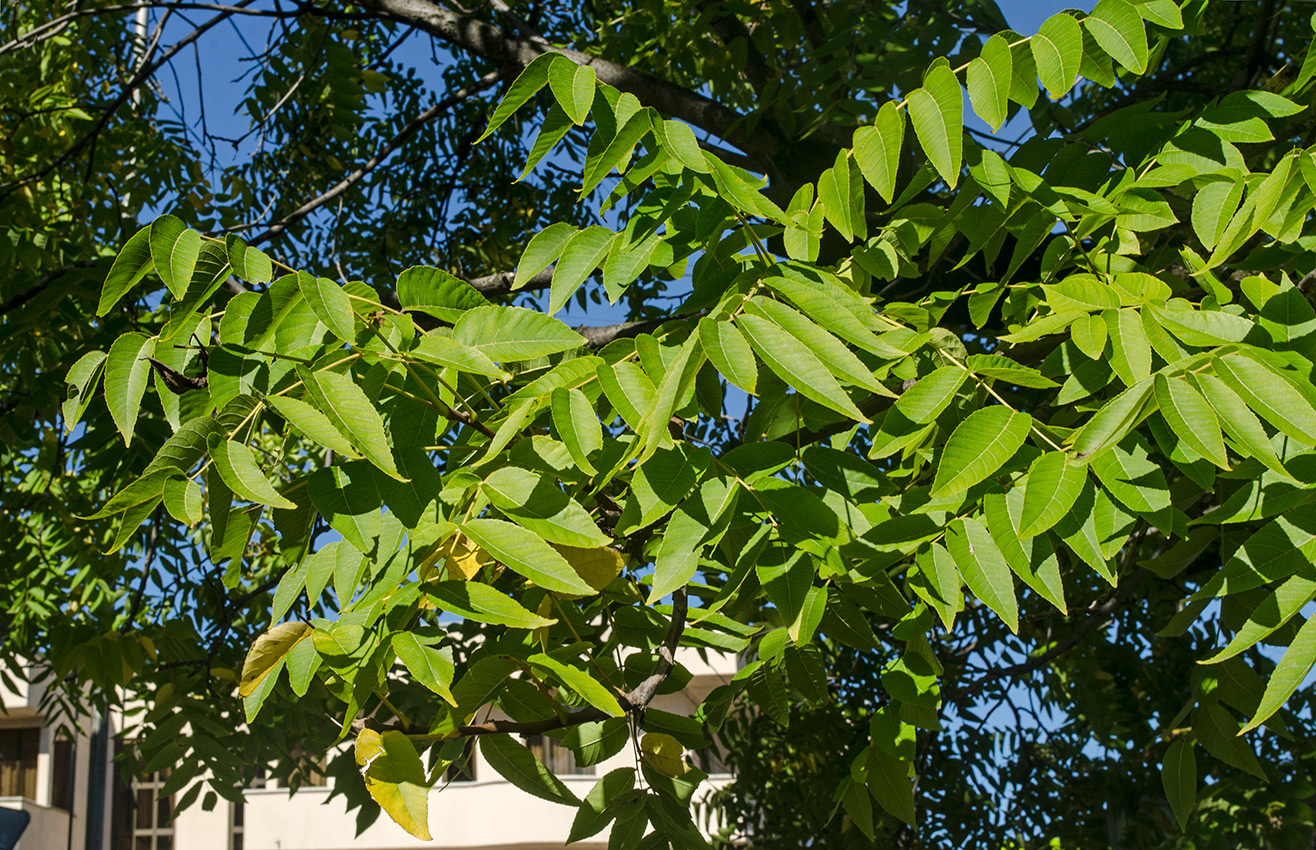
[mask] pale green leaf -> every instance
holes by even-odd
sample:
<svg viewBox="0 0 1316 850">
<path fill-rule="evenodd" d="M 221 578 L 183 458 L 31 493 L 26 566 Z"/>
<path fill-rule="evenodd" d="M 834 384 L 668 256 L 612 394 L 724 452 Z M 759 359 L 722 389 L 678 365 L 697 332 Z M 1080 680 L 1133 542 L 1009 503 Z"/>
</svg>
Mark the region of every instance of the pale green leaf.
<svg viewBox="0 0 1316 850">
<path fill-rule="evenodd" d="M 551 412 L 555 428 L 578 468 L 591 475 L 597 474 L 597 470 L 589 460 L 589 455 L 603 447 L 602 426 L 592 404 L 579 389 L 558 387 L 551 392 Z"/>
<path fill-rule="evenodd" d="M 439 332 L 431 332 L 422 337 L 417 345 L 410 353 L 414 356 L 422 360 L 459 371 L 499 378 L 504 377 L 507 373 L 502 370 L 482 351 L 469 346 Z"/>
<path fill-rule="evenodd" d="M 340 339 L 350 343 L 355 339 L 355 316 L 350 299 L 341 286 L 326 278 L 317 278 L 301 272 L 297 278 L 300 291 L 303 297 L 310 305 L 317 318 L 325 325 Z"/>
<path fill-rule="evenodd" d="M 482 488 L 494 506 L 537 535 L 552 543 L 582 548 L 606 546 L 612 539 L 602 533 L 581 505 L 569 496 L 549 477 L 514 466 L 505 466 L 491 473 L 482 484 Z"/>
<path fill-rule="evenodd" d="M 828 369 L 810 349 L 775 323 L 760 316 L 741 314 L 736 321 L 761 359 L 778 375 L 802 395 L 827 407 L 861 422 L 869 421 L 852 402 Z"/>
<path fill-rule="evenodd" d="M 940 459 L 931 492 L 933 497 L 949 497 L 957 495 L 991 475 L 1013 456 L 1023 444 L 1030 430 L 1032 419 L 1027 413 L 1013 411 L 1005 407 L 997 405 L 976 411 L 959 424 L 947 442 Z"/>
<path fill-rule="evenodd" d="M 967 586 L 981 601 L 994 611 L 1013 632 L 1018 632 L 1018 607 L 1012 573 L 1000 549 L 986 527 L 975 517 L 955 521 L 947 533 L 946 546 Z"/>
<path fill-rule="evenodd" d="M 175 299 L 182 298 L 186 292 L 200 252 L 201 234 L 190 229 L 177 217 L 163 214 L 150 225 L 150 246 L 152 259 L 157 273 Z"/>
<path fill-rule="evenodd" d="M 592 596 L 597 592 L 576 573 L 567 560 L 540 537 L 527 529 L 515 524 L 501 520 L 484 518 L 468 521 L 461 526 L 462 531 L 498 560 L 520 574 L 546 589 L 565 593 Z"/>
<path fill-rule="evenodd" d="M 424 593 L 441 609 L 474 621 L 520 629 L 533 629 L 540 628 L 556 623 L 556 619 L 545 618 L 526 609 L 515 600 L 497 589 L 476 581 L 451 580 L 426 584 Z"/>
<path fill-rule="evenodd" d="M 963 95 L 958 80 L 949 67 L 939 65 L 930 70 L 924 80 L 924 86 L 909 93 L 908 106 L 915 133 L 924 151 L 948 187 L 953 189 L 958 181 L 962 160 L 963 138 Z"/>
<path fill-rule="evenodd" d="M 577 64 L 569 60 L 555 62 L 548 68 L 548 81 L 553 94 L 559 105 L 576 125 L 581 125 L 588 115 L 594 99 L 596 75 L 592 67 Z"/>
<path fill-rule="evenodd" d="M 453 329 L 453 338 L 482 352 L 495 362 L 503 362 L 529 360 L 575 349 L 583 345 L 585 340 L 561 321 L 539 312 L 523 308 L 490 305 L 469 310 L 457 321 Z"/>
<path fill-rule="evenodd" d="M 1037 458 L 1030 467 L 1026 483 L 1020 521 L 1019 537 L 1028 538 L 1048 530 L 1069 513 L 1082 491 L 1086 476 L 1086 466 L 1072 463 L 1064 452 L 1049 452 Z"/>
<path fill-rule="evenodd" d="M 392 635 L 391 644 L 398 657 L 411 673 L 413 678 L 455 707 L 456 702 L 450 690 L 455 670 L 450 651 L 447 653 L 422 644 L 411 632 L 398 632 Z"/>
<path fill-rule="evenodd" d="M 1276 666 L 1267 684 L 1259 706 L 1253 716 L 1240 730 L 1245 733 L 1255 728 L 1272 716 L 1305 680 L 1316 662 L 1316 617 L 1308 619 L 1299 630 Z"/>
<path fill-rule="evenodd" d="M 731 322 L 705 317 L 700 319 L 698 329 L 700 340 L 706 355 L 716 369 L 731 383 L 751 394 L 755 393 L 757 382 L 757 365 L 752 349 L 739 329 Z"/>
<path fill-rule="evenodd" d="M 296 371 L 306 387 L 308 395 L 314 404 L 347 439 L 357 451 L 383 472 L 399 480 L 406 480 L 398 471 L 386 437 L 382 418 L 363 390 L 348 376 L 329 371 L 315 371 L 299 366 Z"/>
<path fill-rule="evenodd" d="M 556 679 L 591 705 L 611 716 L 621 717 L 626 715 L 613 693 L 584 670 L 565 663 L 543 653 L 538 653 L 529 657 L 528 662 L 532 667 L 547 671 Z"/>
<path fill-rule="evenodd" d="M 294 509 L 298 506 L 278 493 L 260 468 L 251 449 L 243 443 L 224 439 L 217 434 L 210 438 L 209 445 L 212 457 L 223 481 L 235 494 L 249 501 L 284 509 Z"/>
<path fill-rule="evenodd" d="M 1181 377 L 1167 378 L 1159 372 L 1154 378 L 1154 394 L 1160 410 L 1172 432 L 1198 454 L 1222 469 L 1229 469 L 1228 461 L 1219 424 L 1210 404 L 1188 381 Z"/>
<path fill-rule="evenodd" d="M 603 263 L 617 234 L 608 228 L 596 225 L 584 229 L 570 236 L 563 247 L 554 272 L 551 286 L 548 315 L 556 314 L 563 308 L 586 278 Z"/>
<path fill-rule="evenodd" d="M 234 234 L 228 234 L 225 238 L 225 253 L 234 275 L 252 283 L 269 283 L 273 278 L 273 263 L 264 251 L 250 246 Z"/>
<path fill-rule="evenodd" d="M 1083 23 L 1101 47 L 1122 66 L 1132 73 L 1141 74 L 1146 71 L 1149 53 L 1145 29 L 1137 10 L 1125 0 L 1101 0 Z"/>
<path fill-rule="evenodd" d="M 874 125 L 857 128 L 853 138 L 853 153 L 864 177 L 878 192 L 888 204 L 893 200 L 904 136 L 904 116 L 894 102 L 888 101 L 880 108 Z"/>
<path fill-rule="evenodd" d="M 546 52 L 537 57 L 526 66 L 509 88 L 491 116 L 489 124 L 477 141 L 481 141 L 495 131 L 548 82 L 550 65 L 570 61 L 554 52 Z"/>
<path fill-rule="evenodd" d="M 970 62 L 967 70 L 966 83 L 971 103 L 977 113 L 995 132 L 1004 123 L 1008 108 L 1008 97 L 1013 69 L 1012 56 L 1008 41 L 1001 34 L 995 34 L 984 43 L 980 56 Z"/>
<path fill-rule="evenodd" d="M 1062 12 L 1053 15 L 1043 22 L 1037 34 L 1030 39 L 1029 43 L 1037 68 L 1038 76 L 1052 99 L 1058 99 L 1067 93 L 1074 84 L 1083 53 L 1083 35 L 1079 23 L 1067 13 Z"/>
<path fill-rule="evenodd" d="M 447 322 L 456 322 L 467 310 L 486 305 L 488 301 L 467 282 L 441 269 L 424 266 L 416 266 L 404 270 L 398 277 L 396 287 L 399 302 L 403 309 L 421 311 Z"/>
<path fill-rule="evenodd" d="M 151 252 L 150 235 L 151 227 L 147 226 L 140 229 L 127 241 L 116 257 L 105 280 L 96 312 L 96 316 L 103 316 L 148 273 L 154 269 L 154 263 Z"/>
<path fill-rule="evenodd" d="M 908 389 L 904 391 L 894 405 L 895 409 L 912 422 L 922 424 L 930 423 L 948 406 L 970 375 L 966 370 L 955 366 L 943 366 L 920 378 Z"/>
<path fill-rule="evenodd" d="M 1213 366 L 1216 375 L 1254 411 L 1282 432 L 1308 446 L 1316 445 L 1316 410 L 1304 395 L 1284 377 L 1263 363 L 1241 354 L 1232 354 L 1214 359 Z"/>
</svg>

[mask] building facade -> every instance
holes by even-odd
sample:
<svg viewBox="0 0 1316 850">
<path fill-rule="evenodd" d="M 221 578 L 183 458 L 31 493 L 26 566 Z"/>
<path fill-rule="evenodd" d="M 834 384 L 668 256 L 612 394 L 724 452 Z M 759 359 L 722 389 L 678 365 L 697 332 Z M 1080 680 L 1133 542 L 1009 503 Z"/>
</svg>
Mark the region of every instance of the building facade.
<svg viewBox="0 0 1316 850">
<path fill-rule="evenodd" d="M 271 780 L 247 789 L 241 807 L 221 800 L 209 813 L 197 805 L 175 813 L 173 798 L 159 795 L 163 774 L 135 778 L 130 785 L 122 782 L 112 756 L 123 743 L 117 716 L 82 718 L 82 730 L 72 730 L 43 712 L 42 686 L 19 684 L 16 691 L 0 686 L 0 808 L 25 810 L 32 819 L 16 850 L 397 850 L 426 847 L 447 850 L 545 850 L 563 847 L 576 810 L 533 797 L 510 785 L 483 760 L 477 749 L 467 768 L 449 774 L 447 783 L 431 792 L 428 811 L 433 842 L 415 840 L 383 814 L 358 837 L 355 812 L 348 813 L 343 797 L 331 798 L 332 778 L 302 788 L 292 795 Z M 682 692 L 655 697 L 652 707 L 690 716 L 709 691 L 733 677 L 737 665 L 734 656 L 702 657 L 682 649 L 677 658 L 693 675 Z M 526 743 L 582 799 L 601 775 L 615 768 L 635 765 L 630 747 L 596 767 L 577 768 L 573 755 L 551 738 L 532 738 Z M 572 847 L 603 849 L 607 844 L 607 831 Z M 714 763 L 708 790 L 729 780 Z"/>
</svg>

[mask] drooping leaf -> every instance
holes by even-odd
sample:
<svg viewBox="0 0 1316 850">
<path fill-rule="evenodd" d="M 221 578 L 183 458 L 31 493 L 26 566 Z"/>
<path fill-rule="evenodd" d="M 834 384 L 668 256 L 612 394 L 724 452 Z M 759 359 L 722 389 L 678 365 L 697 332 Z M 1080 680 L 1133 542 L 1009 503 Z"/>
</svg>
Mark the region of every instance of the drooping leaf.
<svg viewBox="0 0 1316 850">
<path fill-rule="evenodd" d="M 568 61 L 554 52 L 547 52 L 538 56 L 525 67 L 511 85 L 493 113 L 487 127 L 476 142 L 481 141 L 493 133 L 548 82 L 550 66 L 558 62 Z"/>
<path fill-rule="evenodd" d="M 421 311 L 447 322 L 455 322 L 467 311 L 487 304 L 486 299 L 469 283 L 444 270 L 426 266 L 416 266 L 404 270 L 398 277 L 396 286 L 398 299 L 403 309 Z"/>
<path fill-rule="evenodd" d="M 315 371 L 298 365 L 296 372 L 306 387 L 310 399 L 357 451 L 383 472 L 396 479 L 405 480 L 398 471 L 386 437 L 382 417 L 363 390 L 348 376 L 329 371 Z"/>
<path fill-rule="evenodd" d="M 470 310 L 462 315 L 453 328 L 453 339 L 481 351 L 493 361 L 501 362 L 527 360 L 571 350 L 584 345 L 584 339 L 560 321 L 542 313 L 523 308 L 488 305 Z"/>
<path fill-rule="evenodd" d="M 411 741 L 400 731 L 377 732 L 367 728 L 359 733 L 355 746 L 355 759 L 362 770 L 366 788 L 370 795 L 395 822 L 410 834 L 424 841 L 432 840 L 428 825 L 428 805 L 429 787 L 424 767 Z"/>
<path fill-rule="evenodd" d="M 1008 106 L 1008 97 L 1013 68 L 1012 56 L 1008 41 L 1001 34 L 995 34 L 984 43 L 979 57 L 971 61 L 967 70 L 966 82 L 970 100 L 975 111 L 995 132 L 1005 122 Z"/>
<path fill-rule="evenodd" d="M 1132 73 L 1141 74 L 1145 72 L 1149 56 L 1148 46 L 1143 22 L 1136 9 L 1125 0 L 1100 0 L 1089 16 L 1083 20 L 1083 25 L 1102 48 L 1122 66 Z"/>
<path fill-rule="evenodd" d="M 1181 831 L 1186 830 L 1188 819 L 1195 804 L 1197 785 L 1196 759 L 1191 741 L 1181 738 L 1171 741 L 1162 763 L 1162 781 L 1166 796 Z"/>
<path fill-rule="evenodd" d="M 1154 392 L 1160 410 L 1171 430 L 1197 453 L 1224 470 L 1229 468 L 1219 423 L 1211 407 L 1194 386 L 1184 379 L 1179 377 L 1167 378 L 1159 372 L 1154 379 Z"/>
<path fill-rule="evenodd" d="M 260 467 L 252 450 L 246 444 L 216 436 L 210 437 L 209 448 L 216 467 L 227 486 L 237 495 L 249 501 L 284 509 L 295 509 L 297 505 L 277 492 Z"/>
<path fill-rule="evenodd" d="M 578 805 L 580 801 L 539 759 L 524 746 L 507 734 L 480 735 L 480 750 L 493 769 L 510 783 L 531 795 L 553 802 L 573 806 Z"/>
<path fill-rule="evenodd" d="M 958 80 L 949 67 L 936 65 L 925 77 L 923 87 L 910 92 L 908 102 L 911 121 L 920 144 L 940 176 L 952 190 L 957 185 L 962 161 L 963 137 L 963 94 Z"/>
<path fill-rule="evenodd" d="M 1039 77 L 1052 99 L 1058 99 L 1067 93 L 1074 84 L 1083 53 L 1083 35 L 1079 23 L 1067 13 L 1061 12 L 1050 16 L 1029 41 Z"/>
<path fill-rule="evenodd" d="M 450 652 L 445 652 L 423 644 L 411 632 L 396 632 L 391 639 L 391 643 L 399 658 L 416 680 L 454 706 L 456 702 L 450 690 L 455 670 Z"/>
<path fill-rule="evenodd" d="M 155 350 L 155 341 L 142 333 L 130 332 L 117 338 L 112 345 L 106 360 L 104 385 L 107 406 L 119 431 L 124 437 L 125 444 L 130 446 L 137 421 L 139 408 L 148 384 L 151 368 L 147 358 L 151 357 Z"/>
<path fill-rule="evenodd" d="M 1242 727 L 1241 732 L 1247 732 L 1255 728 L 1272 716 L 1304 681 L 1316 662 L 1316 617 L 1308 619 L 1297 632 L 1288 648 L 1277 664 L 1267 684 L 1259 706 L 1249 721 Z"/>
<path fill-rule="evenodd" d="M 887 101 L 880 108 L 874 125 L 857 128 L 853 140 L 853 153 L 864 177 L 878 192 L 888 204 L 893 200 L 901 150 L 903 145 L 905 124 L 903 115 L 894 102 Z"/>
<path fill-rule="evenodd" d="M 154 269 L 154 263 L 151 252 L 150 241 L 150 225 L 137 231 L 125 244 L 116 257 L 105 280 L 96 313 L 97 316 L 104 316 L 148 273 Z"/>
<path fill-rule="evenodd" d="M 985 604 L 992 609 L 1013 632 L 1018 632 L 1018 605 L 1013 583 L 1013 576 L 1004 556 L 986 527 L 977 518 L 965 518 L 952 525 L 947 535 L 946 546 L 967 586 Z"/>
<path fill-rule="evenodd" d="M 263 681 L 295 646 L 311 634 L 312 628 L 307 624 L 295 621 L 280 624 L 261 634 L 248 652 L 244 663 L 239 682 L 239 695 L 244 698 L 250 696 Z"/>
<path fill-rule="evenodd" d="M 181 220 L 172 215 L 162 215 L 150 225 L 150 248 L 154 266 L 161 279 L 175 298 L 182 298 L 186 292 L 199 256 L 201 244 L 201 234 L 188 228 Z"/>
<path fill-rule="evenodd" d="M 1080 464 L 1070 463 L 1068 457 L 1063 452 L 1049 452 L 1040 456 L 1030 467 L 1023 501 L 1019 533 L 1020 538 L 1033 537 L 1051 528 L 1070 511 L 1082 491 L 1086 478 L 1086 467 Z"/>
</svg>

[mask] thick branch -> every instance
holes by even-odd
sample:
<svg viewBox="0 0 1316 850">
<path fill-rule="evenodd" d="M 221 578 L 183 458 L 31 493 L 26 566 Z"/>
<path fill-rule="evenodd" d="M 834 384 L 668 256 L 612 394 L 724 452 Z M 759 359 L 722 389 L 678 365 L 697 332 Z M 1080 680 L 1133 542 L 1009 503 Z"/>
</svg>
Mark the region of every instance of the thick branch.
<svg viewBox="0 0 1316 850">
<path fill-rule="evenodd" d="M 102 260 L 83 260 L 64 266 L 49 273 L 38 279 L 36 283 L 0 304 L 0 317 L 28 302 L 46 289 L 53 282 L 60 277 L 73 270 L 92 267 L 98 264 Z"/>
<path fill-rule="evenodd" d="M 636 69 L 570 49 L 558 49 L 558 53 L 579 64 L 593 67 L 599 80 L 636 96 L 643 103 L 734 143 L 747 151 L 761 164 L 768 165 L 779 146 L 775 137 L 768 133 L 745 134 L 742 128 L 743 116 L 701 94 L 648 75 Z M 411 25 L 437 38 L 498 64 L 523 67 L 549 50 L 542 44 L 514 36 L 493 25 L 444 8 L 428 0 L 364 0 L 362 5 L 394 20 Z"/>
</svg>

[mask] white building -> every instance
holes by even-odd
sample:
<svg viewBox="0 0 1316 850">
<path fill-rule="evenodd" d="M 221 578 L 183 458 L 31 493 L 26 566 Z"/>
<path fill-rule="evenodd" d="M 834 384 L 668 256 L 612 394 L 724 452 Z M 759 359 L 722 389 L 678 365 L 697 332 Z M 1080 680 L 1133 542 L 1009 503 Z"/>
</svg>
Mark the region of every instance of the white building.
<svg viewBox="0 0 1316 850">
<path fill-rule="evenodd" d="M 433 842 L 415 840 L 383 814 L 358 838 L 355 813 L 348 813 L 342 796 L 329 800 L 331 785 L 303 787 L 294 795 L 274 785 L 246 790 L 244 806 L 234 806 L 222 800 L 210 813 L 195 805 L 174 816 L 172 798 L 158 798 L 159 777 L 123 785 L 111 760 L 116 745 L 114 716 L 105 725 L 94 718 L 84 718 L 84 731 L 66 737 L 42 711 L 42 687 L 21 685 L 17 692 L 0 687 L 0 808 L 25 810 L 32 818 L 16 850 L 387 850 L 421 847 L 475 850 L 546 850 L 563 847 L 576 810 L 532 797 L 507 783 L 477 754 L 468 773 L 431 792 L 429 820 Z M 730 680 L 737 667 L 733 656 L 711 656 L 707 662 L 694 652 L 682 650 L 677 657 L 693 676 L 683 692 L 655 697 L 651 707 L 690 716 L 711 689 Z M 530 744 L 578 797 L 584 798 L 599 776 L 614 768 L 634 765 L 631 747 L 596 767 L 578 769 L 571 754 L 546 737 Z M 606 848 L 608 830 L 573 848 Z M 724 773 L 710 775 L 710 788 L 729 779 Z"/>
</svg>

